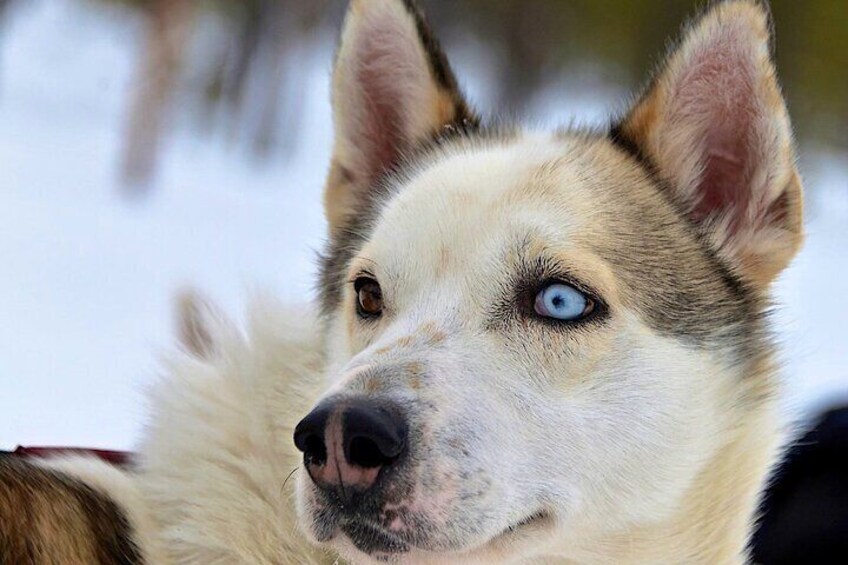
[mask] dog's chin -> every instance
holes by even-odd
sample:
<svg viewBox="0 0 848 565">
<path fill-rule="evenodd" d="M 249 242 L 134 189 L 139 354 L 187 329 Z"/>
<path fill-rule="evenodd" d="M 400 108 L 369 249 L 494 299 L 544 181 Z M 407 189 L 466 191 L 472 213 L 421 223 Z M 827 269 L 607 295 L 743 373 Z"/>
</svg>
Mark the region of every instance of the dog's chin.
<svg viewBox="0 0 848 565">
<path fill-rule="evenodd" d="M 339 528 L 335 536 L 326 543 L 351 562 L 364 564 L 389 562 L 398 563 L 460 563 L 465 561 L 478 562 L 488 562 L 495 558 L 499 560 L 527 553 L 528 548 L 537 548 L 554 531 L 554 518 L 549 513 L 540 511 L 510 525 L 487 539 L 467 544 L 458 543 L 445 547 L 430 543 L 425 539 L 417 539 L 412 543 L 394 533 L 369 524 L 349 522 Z"/>
</svg>

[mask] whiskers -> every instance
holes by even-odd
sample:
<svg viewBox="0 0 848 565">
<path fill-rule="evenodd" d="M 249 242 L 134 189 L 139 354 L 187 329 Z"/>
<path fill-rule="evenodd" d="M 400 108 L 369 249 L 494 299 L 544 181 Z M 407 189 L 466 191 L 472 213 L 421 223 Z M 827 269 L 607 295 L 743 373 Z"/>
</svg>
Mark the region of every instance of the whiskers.
<svg viewBox="0 0 848 565">
<path fill-rule="evenodd" d="M 300 468 L 300 466 L 297 466 L 289 473 L 285 479 L 282 484 L 281 491 L 282 493 L 285 489 L 286 485 L 289 480 Z"/>
</svg>

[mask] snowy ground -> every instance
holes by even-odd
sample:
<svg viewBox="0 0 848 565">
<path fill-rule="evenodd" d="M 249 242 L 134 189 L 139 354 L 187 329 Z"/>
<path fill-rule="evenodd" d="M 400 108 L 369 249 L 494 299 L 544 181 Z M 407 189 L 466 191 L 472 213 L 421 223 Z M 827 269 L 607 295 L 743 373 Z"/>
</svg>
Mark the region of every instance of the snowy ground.
<svg viewBox="0 0 848 565">
<path fill-rule="evenodd" d="M 121 197 L 116 181 L 126 95 L 131 87 L 138 23 L 114 13 L 94 13 L 66 0 L 31 0 L 0 33 L 0 392 L 0 449 L 20 444 L 70 444 L 130 448 L 143 422 L 143 387 L 157 375 L 159 355 L 172 343 L 171 300 L 176 289 L 198 286 L 233 314 L 240 311 L 252 288 L 270 289 L 286 299 L 301 300 L 312 295 L 313 258 L 324 231 L 319 195 L 330 148 L 328 77 L 330 50 L 316 54 L 307 83 L 308 105 L 293 158 L 258 166 L 252 158 L 214 138 L 200 137 L 184 126 L 170 140 L 153 197 L 135 202 Z M 845 338 L 848 309 L 848 272 L 844 252 L 848 242 L 848 158 L 817 154 L 805 160 L 808 187 L 815 189 L 808 208 L 809 236 L 805 250 L 779 285 L 780 327 L 786 362 L 787 405 L 808 414 L 848 395 L 848 349 Z M 534 114 L 562 119 L 572 115 L 594 118 L 619 94 L 563 90 L 556 96 L 539 96 Z M 460 54 L 458 67 L 472 69 L 470 88 L 486 80 L 472 50 Z"/>
</svg>

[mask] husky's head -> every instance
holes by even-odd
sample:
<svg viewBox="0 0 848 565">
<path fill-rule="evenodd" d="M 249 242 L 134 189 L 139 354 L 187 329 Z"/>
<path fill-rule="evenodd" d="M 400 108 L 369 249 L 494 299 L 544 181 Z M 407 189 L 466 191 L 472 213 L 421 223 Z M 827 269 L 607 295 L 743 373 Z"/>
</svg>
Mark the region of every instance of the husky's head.
<svg viewBox="0 0 848 565">
<path fill-rule="evenodd" d="M 328 389 L 295 432 L 296 445 L 306 455 L 297 493 L 302 527 L 313 540 L 329 544 L 353 560 L 481 560 L 547 554 L 591 540 L 601 545 L 680 515 L 695 490 L 709 500 L 711 485 L 703 480 L 751 414 L 770 401 L 770 348 L 763 320 L 768 285 L 793 257 L 801 241 L 801 190 L 790 126 L 771 58 L 769 15 L 759 1 L 739 0 L 720 3 L 694 22 L 634 107 L 607 130 L 542 133 L 486 127 L 466 103 L 443 53 L 410 0 L 354 0 L 347 17 L 334 72 L 335 147 L 325 202 L 331 231 L 322 271 L 323 307 L 327 322 Z M 765 466 L 743 470 L 748 514 Z"/>
</svg>

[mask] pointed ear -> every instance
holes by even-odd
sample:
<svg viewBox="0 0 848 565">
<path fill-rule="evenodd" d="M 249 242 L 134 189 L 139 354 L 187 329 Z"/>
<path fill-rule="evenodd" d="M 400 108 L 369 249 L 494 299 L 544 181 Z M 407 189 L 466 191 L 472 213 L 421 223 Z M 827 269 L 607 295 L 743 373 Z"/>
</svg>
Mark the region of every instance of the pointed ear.
<svg viewBox="0 0 848 565">
<path fill-rule="evenodd" d="M 765 288 L 790 261 L 802 242 L 802 184 L 794 162 L 796 158 L 789 118 L 771 58 L 771 17 L 764 3 L 756 0 L 730 0 L 718 3 L 685 31 L 683 38 L 649 88 L 614 132 L 618 138 L 652 164 L 676 202 L 708 239 L 718 254 L 746 281 Z"/>
<path fill-rule="evenodd" d="M 395 165 L 404 152 L 424 140 L 437 134 L 446 126 L 464 127 L 477 121 L 460 94 L 455 78 L 440 47 L 431 34 L 420 12 L 410 0 L 353 0 L 348 11 L 334 68 L 332 97 L 335 137 L 333 158 L 325 193 L 325 209 L 331 231 L 341 226 L 359 209 L 376 180 Z"/>
<path fill-rule="evenodd" d="M 210 359 L 215 357 L 219 350 L 219 340 L 222 334 L 233 332 L 231 323 L 222 312 L 207 299 L 195 290 L 184 290 L 178 294 L 176 301 L 177 328 L 179 343 L 184 350 L 199 359 Z"/>
</svg>

